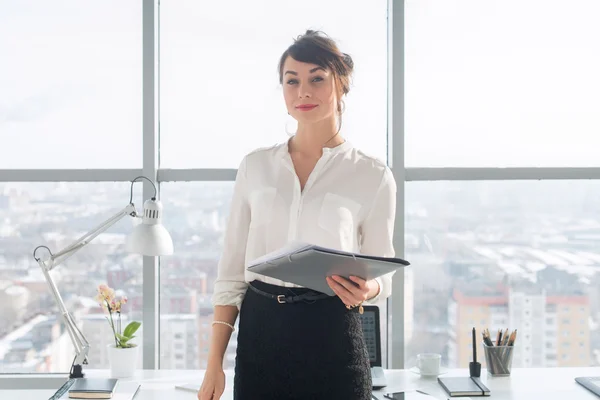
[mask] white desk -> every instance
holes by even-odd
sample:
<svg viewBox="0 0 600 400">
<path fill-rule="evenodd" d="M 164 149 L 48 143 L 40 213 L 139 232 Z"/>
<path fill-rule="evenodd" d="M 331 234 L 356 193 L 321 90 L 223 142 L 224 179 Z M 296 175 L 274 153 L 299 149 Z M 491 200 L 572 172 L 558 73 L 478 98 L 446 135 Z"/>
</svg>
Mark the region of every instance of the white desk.
<svg viewBox="0 0 600 400">
<path fill-rule="evenodd" d="M 549 369 L 513 369 L 511 377 L 497 378 L 487 377 L 485 369 L 482 374 L 482 379 L 491 390 L 491 399 L 506 400 L 580 400 L 596 400 L 600 399 L 576 383 L 573 377 L 580 376 L 600 376 L 600 368 L 551 368 Z M 140 370 L 132 380 L 139 382 L 142 386 L 135 400 L 195 400 L 196 396 L 192 393 L 174 389 L 174 385 L 180 383 L 201 382 L 204 371 L 182 370 Z M 401 370 L 388 370 L 386 373 L 389 385 L 386 389 L 374 393 L 378 398 L 383 399 L 382 394 L 388 391 L 402 390 L 408 387 L 420 389 L 440 399 L 449 398 L 435 379 L 424 379 L 409 371 Z M 47 399 L 55 392 L 52 390 L 0 390 L 0 400 L 38 400 Z M 232 400 L 232 394 L 233 372 L 227 371 L 227 387 L 222 400 Z M 86 377 L 108 377 L 108 371 L 101 370 L 87 370 Z M 446 376 L 467 376 L 467 370 L 451 370 Z"/>
</svg>

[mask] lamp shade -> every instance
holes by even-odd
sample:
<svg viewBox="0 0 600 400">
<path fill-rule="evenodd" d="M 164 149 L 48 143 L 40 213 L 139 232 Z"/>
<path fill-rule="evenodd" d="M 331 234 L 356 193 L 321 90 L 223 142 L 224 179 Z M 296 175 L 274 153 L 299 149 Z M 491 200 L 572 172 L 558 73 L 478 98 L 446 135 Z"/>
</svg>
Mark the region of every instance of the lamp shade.
<svg viewBox="0 0 600 400">
<path fill-rule="evenodd" d="M 162 216 L 162 205 L 160 201 L 152 200 L 147 200 L 144 204 L 144 213 L 142 223 L 135 226 L 132 233 L 127 237 L 126 246 L 127 251 L 148 256 L 157 256 L 173 254 L 173 243 L 170 235 L 161 222 Z"/>
</svg>

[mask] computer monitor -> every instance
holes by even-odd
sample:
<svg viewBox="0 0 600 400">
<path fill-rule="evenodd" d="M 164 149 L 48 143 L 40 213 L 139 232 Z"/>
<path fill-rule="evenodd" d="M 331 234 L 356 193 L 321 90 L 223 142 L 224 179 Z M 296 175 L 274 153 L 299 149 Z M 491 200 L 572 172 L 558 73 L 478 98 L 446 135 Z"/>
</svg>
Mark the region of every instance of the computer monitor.
<svg viewBox="0 0 600 400">
<path fill-rule="evenodd" d="M 380 315 L 378 306 L 368 305 L 363 306 L 364 312 L 360 315 L 364 338 L 368 352 L 371 367 L 377 366 L 382 367 L 381 344 Z"/>
</svg>

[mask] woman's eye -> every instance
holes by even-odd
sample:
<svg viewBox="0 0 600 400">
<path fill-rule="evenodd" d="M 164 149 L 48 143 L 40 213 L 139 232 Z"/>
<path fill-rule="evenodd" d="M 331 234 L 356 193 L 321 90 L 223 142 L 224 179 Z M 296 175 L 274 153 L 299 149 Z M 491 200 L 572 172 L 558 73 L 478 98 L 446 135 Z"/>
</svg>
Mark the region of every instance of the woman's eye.
<svg viewBox="0 0 600 400">
<path fill-rule="evenodd" d="M 299 83 L 298 82 L 298 81 L 294 79 L 291 79 L 287 81 L 287 84 L 291 85 Z"/>
<path fill-rule="evenodd" d="M 313 80 L 313 82 L 318 82 L 323 81 L 323 78 L 319 77 L 315 77 Z"/>
</svg>

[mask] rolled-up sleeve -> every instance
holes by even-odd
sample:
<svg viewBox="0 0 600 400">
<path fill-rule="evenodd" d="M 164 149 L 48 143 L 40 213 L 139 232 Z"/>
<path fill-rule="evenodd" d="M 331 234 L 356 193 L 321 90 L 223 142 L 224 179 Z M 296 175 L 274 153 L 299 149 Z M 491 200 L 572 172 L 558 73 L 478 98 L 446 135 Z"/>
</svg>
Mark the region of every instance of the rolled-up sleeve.
<svg viewBox="0 0 600 400">
<path fill-rule="evenodd" d="M 214 287 L 212 302 L 213 306 L 220 305 L 234 305 L 239 308 L 245 295 L 248 284 L 245 280 L 245 258 L 250 220 L 250 209 L 248 201 L 248 194 L 246 168 L 247 161 L 245 156 L 240 165 L 236 177 L 230 211 L 226 228 L 222 254 L 218 264 L 218 272 Z"/>
<path fill-rule="evenodd" d="M 386 257 L 395 257 L 395 252 L 393 242 L 394 227 L 396 212 L 396 194 L 397 188 L 395 180 L 390 169 L 386 167 L 370 210 L 362 224 L 361 231 L 361 253 L 367 255 Z M 386 298 L 391 294 L 392 288 L 392 277 L 394 272 L 376 278 L 380 287 L 379 294 L 373 298 L 369 300 L 370 304 Z"/>
</svg>

